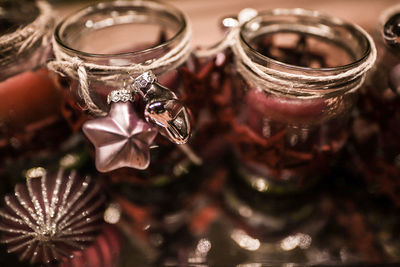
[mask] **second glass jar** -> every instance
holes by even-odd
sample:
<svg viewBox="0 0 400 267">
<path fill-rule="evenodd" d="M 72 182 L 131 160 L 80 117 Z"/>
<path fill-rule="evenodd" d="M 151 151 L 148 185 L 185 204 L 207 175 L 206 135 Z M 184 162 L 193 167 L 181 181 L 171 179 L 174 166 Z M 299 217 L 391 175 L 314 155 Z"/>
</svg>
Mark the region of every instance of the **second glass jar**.
<svg viewBox="0 0 400 267">
<path fill-rule="evenodd" d="M 284 184 L 286 189 L 290 188 L 295 189 L 311 183 L 317 177 L 328 170 L 333 156 L 345 145 L 348 135 L 348 116 L 357 97 L 358 88 L 362 85 L 367 71 L 375 61 L 376 53 L 374 45 L 367 33 L 358 26 L 316 12 L 299 9 L 277 9 L 270 11 L 262 12 L 241 26 L 236 48 L 233 49 L 235 59 L 234 72 L 238 74 L 240 82 L 234 85 L 233 116 L 229 119 L 232 131 L 232 138 L 236 157 L 239 162 L 238 173 L 245 178 L 254 189 L 262 192 L 279 188 L 279 184 Z"/>
</svg>

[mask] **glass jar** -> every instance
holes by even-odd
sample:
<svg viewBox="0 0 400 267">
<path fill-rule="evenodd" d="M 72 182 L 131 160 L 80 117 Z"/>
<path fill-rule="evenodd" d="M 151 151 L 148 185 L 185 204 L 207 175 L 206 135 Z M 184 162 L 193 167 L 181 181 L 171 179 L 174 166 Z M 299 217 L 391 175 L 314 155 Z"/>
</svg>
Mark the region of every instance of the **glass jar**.
<svg viewBox="0 0 400 267">
<path fill-rule="evenodd" d="M 235 154 L 238 162 L 238 173 L 246 179 L 257 191 L 264 192 L 275 189 L 280 190 L 279 185 L 284 184 L 285 189 L 296 189 L 311 183 L 314 179 L 328 170 L 333 157 L 346 143 L 348 135 L 348 118 L 357 96 L 359 87 L 363 84 L 366 71 L 372 67 L 376 57 L 375 46 L 368 34 L 358 26 L 344 22 L 339 19 L 323 15 L 318 12 L 299 9 L 276 9 L 271 11 L 262 12 L 242 25 L 237 42 L 233 49 L 235 60 L 235 69 L 243 80 L 234 90 L 233 116 L 231 120 L 232 136 Z"/>
<path fill-rule="evenodd" d="M 55 33 L 55 46 L 63 52 L 84 62 L 120 67 L 147 62 L 151 62 L 163 57 L 167 52 L 179 45 L 189 30 L 184 15 L 178 10 L 171 6 L 162 3 L 137 1 L 118 1 L 107 3 L 101 3 L 81 10 L 68 17 L 57 26 Z M 129 176 L 128 180 L 147 178 L 157 179 L 156 176 L 172 175 L 178 171 L 177 163 L 188 164 L 187 156 L 178 149 L 162 136 L 155 140 L 156 146 L 151 151 L 151 164 L 148 171 L 133 171 L 124 169 L 115 171 L 120 181 Z M 131 79 L 134 74 L 122 73 L 119 79 L 110 81 L 100 80 L 100 78 L 111 74 L 106 72 L 99 71 L 88 74 L 88 82 L 90 86 L 90 96 L 94 104 L 104 113 L 108 112 L 107 95 L 113 90 L 123 87 L 127 79 Z M 188 58 L 189 52 L 184 58 L 176 60 L 173 64 L 152 69 L 152 71 L 158 78 L 159 83 L 170 89 L 180 98 L 185 94 L 181 72 L 182 66 Z M 75 129 L 79 129 L 83 122 L 89 118 L 89 114 L 84 112 L 87 108 L 82 100 L 79 82 L 76 78 L 61 79 L 63 88 L 75 113 Z M 144 111 L 144 104 L 140 101 L 134 101 L 135 109 L 139 111 Z M 131 38 L 133 32 L 136 37 Z"/>
<path fill-rule="evenodd" d="M 45 64 L 50 56 L 51 51 L 50 40 L 51 33 L 54 23 L 50 6 L 46 2 L 40 1 L 1 1 L 0 6 L 1 11 L 0 18 L 0 114 L 0 174 L 5 182 L 15 176 L 22 177 L 25 169 L 35 166 L 35 162 L 39 161 L 58 148 L 60 143 L 67 138 L 70 132 L 60 114 L 61 98 L 49 76 Z"/>
<path fill-rule="evenodd" d="M 133 0 L 134 1 L 116 1 L 100 3 L 85 8 L 64 19 L 56 28 L 54 38 L 54 48 L 86 64 L 98 64 L 109 67 L 122 68 L 137 64 L 145 64 L 163 58 L 168 52 L 182 44 L 190 31 L 185 16 L 177 9 L 167 4 L 158 2 Z M 159 134 L 150 150 L 151 159 L 149 167 L 145 170 L 137 170 L 129 168 L 122 168 L 101 175 L 109 185 L 110 193 L 118 202 L 124 213 L 124 220 L 130 231 L 138 232 L 143 241 L 152 251 L 168 244 L 167 239 L 179 231 L 190 214 L 190 196 L 197 190 L 203 174 L 198 165 L 202 162 L 193 146 L 199 147 L 198 142 L 205 141 L 193 136 L 186 145 L 175 145 Z M 172 90 L 193 111 L 195 123 L 200 110 L 185 100 L 186 92 L 192 88 L 186 86 L 186 77 L 194 74 L 190 58 L 190 50 L 169 65 L 157 67 L 151 70 L 157 77 L 160 84 Z M 111 71 L 93 71 L 87 67 L 90 98 L 103 115 L 108 112 L 107 95 L 113 90 L 122 88 L 138 74 L 127 71 L 120 73 L 118 79 L 104 79 L 104 77 L 115 74 Z M 76 74 L 70 75 L 58 76 L 59 84 L 71 109 L 70 123 L 76 129 L 80 129 L 83 123 L 92 117 L 81 97 L 81 84 Z M 139 96 L 132 104 L 143 121 L 144 104 Z M 198 128 L 195 124 L 192 130 L 196 136 Z"/>
<path fill-rule="evenodd" d="M 351 206 L 354 210 L 351 216 L 342 213 L 350 199 L 356 199 L 355 195 L 364 190 L 355 180 L 344 181 L 348 176 L 339 159 L 343 158 L 339 153 L 348 141 L 350 123 L 349 118 L 360 88 L 364 81 L 366 71 L 372 67 L 376 56 L 375 46 L 368 34 L 357 26 L 348 24 L 338 19 L 322 15 L 316 11 L 277 9 L 260 13 L 241 26 L 232 49 L 234 61 L 231 68 L 233 104 L 221 111 L 233 130 L 228 135 L 233 145 L 235 157 L 230 165 L 235 171 L 227 174 L 221 190 L 223 197 L 218 199 L 222 208 L 220 216 L 199 236 L 199 240 L 208 240 L 212 245 L 207 257 L 208 262 L 232 259 L 239 264 L 263 263 L 275 265 L 348 264 L 370 259 L 359 251 L 342 236 L 351 236 L 357 246 L 363 242 L 348 234 L 361 220 L 353 222 L 351 217 L 360 213 L 359 208 Z M 223 253 L 213 253 L 214 242 L 219 247 L 227 248 L 226 259 L 217 256 Z M 344 196 L 344 186 L 351 196 Z M 334 163 L 334 171 L 328 172 Z"/>
</svg>

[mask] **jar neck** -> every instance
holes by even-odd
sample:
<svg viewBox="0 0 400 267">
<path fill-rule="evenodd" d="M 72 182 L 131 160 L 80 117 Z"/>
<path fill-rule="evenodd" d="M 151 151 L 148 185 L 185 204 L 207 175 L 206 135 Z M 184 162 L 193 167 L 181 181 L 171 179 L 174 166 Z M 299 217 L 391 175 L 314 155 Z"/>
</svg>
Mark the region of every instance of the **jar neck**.
<svg viewBox="0 0 400 267">
<path fill-rule="evenodd" d="M 55 34 L 56 46 L 71 57 L 77 57 L 84 62 L 110 66 L 124 67 L 134 64 L 148 64 L 163 57 L 170 51 L 182 44 L 188 32 L 187 22 L 183 14 L 173 7 L 159 2 L 136 0 L 132 1 L 117 1 L 102 3 L 81 10 L 60 23 L 56 29 Z M 182 60 L 178 59 L 169 65 L 157 67 L 151 70 L 157 75 L 170 71 L 182 63 Z M 146 43 L 137 43 L 144 38 Z M 98 75 L 104 75 L 108 74 L 99 72 Z M 109 38 L 103 38 L 110 34 Z"/>
<path fill-rule="evenodd" d="M 372 65 L 376 57 L 376 53 L 374 45 L 368 34 L 356 25 L 346 23 L 338 19 L 322 15 L 316 12 L 299 9 L 278 9 L 261 13 L 241 26 L 239 34 L 239 41 L 235 52 L 237 57 L 236 61 L 239 71 L 245 79 L 259 88 L 268 91 L 289 96 L 310 98 L 334 94 L 341 94 L 350 90 L 355 90 L 362 84 L 366 72 Z M 279 57 L 280 53 L 291 61 L 295 55 L 302 57 L 307 53 L 311 54 L 313 49 L 319 49 L 326 46 L 325 51 L 314 51 L 319 57 L 322 52 L 328 60 L 332 61 L 317 67 L 308 64 L 286 62 Z M 260 39 L 269 41 L 268 45 L 262 42 L 260 47 L 254 44 Z M 262 51 L 263 46 L 270 46 L 270 52 Z M 344 57 L 348 57 L 344 65 L 339 60 Z M 308 45 L 306 39 L 310 39 L 311 47 L 303 48 Z M 297 42 L 293 42 L 294 35 L 298 37 Z M 339 61 L 339 63 L 334 63 L 335 56 Z M 294 52 L 292 58 L 286 55 Z M 274 53 L 279 55 L 274 58 Z M 332 54 L 334 50 L 338 54 Z M 303 46 L 300 51 L 299 46 Z"/>
</svg>

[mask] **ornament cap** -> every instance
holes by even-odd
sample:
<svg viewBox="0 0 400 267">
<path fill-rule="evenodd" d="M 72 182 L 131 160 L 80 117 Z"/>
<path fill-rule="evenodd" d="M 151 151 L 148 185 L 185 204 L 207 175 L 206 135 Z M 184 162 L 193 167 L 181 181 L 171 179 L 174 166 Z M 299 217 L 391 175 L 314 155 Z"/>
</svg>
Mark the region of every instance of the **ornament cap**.
<svg viewBox="0 0 400 267">
<path fill-rule="evenodd" d="M 138 93 L 143 97 L 145 96 L 151 84 L 155 83 L 157 81 L 157 77 L 155 75 L 152 71 L 147 71 L 135 78 L 135 80 L 131 86 L 131 87 L 133 91 Z"/>
<path fill-rule="evenodd" d="M 126 89 L 122 89 L 118 90 L 114 90 L 109 93 L 107 97 L 107 103 L 109 104 L 113 102 L 115 103 L 120 102 L 126 102 L 131 101 L 132 103 L 135 99 L 135 98 L 131 91 Z"/>
</svg>

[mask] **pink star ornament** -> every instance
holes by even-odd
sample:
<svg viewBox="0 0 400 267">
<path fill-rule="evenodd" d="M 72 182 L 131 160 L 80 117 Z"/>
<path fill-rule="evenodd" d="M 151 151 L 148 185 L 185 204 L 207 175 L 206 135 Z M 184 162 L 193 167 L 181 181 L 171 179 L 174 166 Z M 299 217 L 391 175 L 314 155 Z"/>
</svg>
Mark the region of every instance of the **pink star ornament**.
<svg viewBox="0 0 400 267">
<path fill-rule="evenodd" d="M 135 112 L 131 102 L 117 102 L 112 104 L 108 115 L 104 117 L 88 121 L 83 126 L 83 132 L 94 145 L 96 154 L 96 167 L 99 172 L 107 172 L 124 167 L 128 167 L 142 170 L 148 168 L 150 161 L 150 156 L 149 147 L 157 135 L 157 130 L 139 118 Z"/>
</svg>

